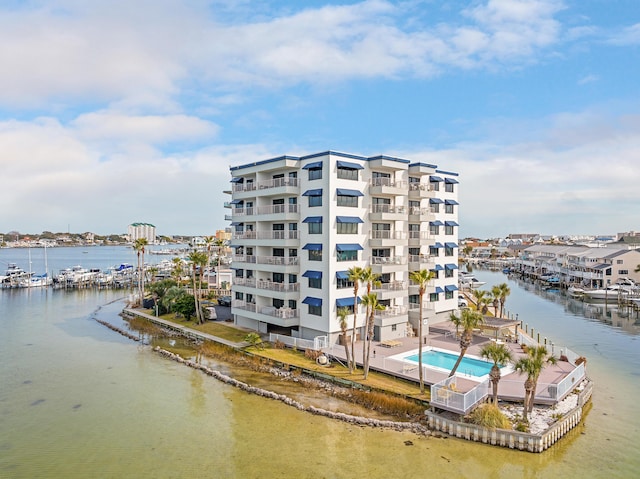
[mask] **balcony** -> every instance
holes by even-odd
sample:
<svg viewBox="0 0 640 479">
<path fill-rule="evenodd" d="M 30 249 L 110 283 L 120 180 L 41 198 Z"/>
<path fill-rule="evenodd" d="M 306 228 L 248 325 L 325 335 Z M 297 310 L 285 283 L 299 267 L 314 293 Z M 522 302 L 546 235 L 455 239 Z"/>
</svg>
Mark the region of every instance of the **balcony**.
<svg viewBox="0 0 640 479">
<path fill-rule="evenodd" d="M 374 230 L 369 232 L 369 245 L 372 247 L 388 246 L 392 246 L 396 245 L 400 241 L 404 241 L 407 237 L 407 232 L 402 231 L 378 230 Z"/>
<path fill-rule="evenodd" d="M 285 240 L 284 246 L 287 246 L 286 241 L 291 240 L 292 242 L 291 246 L 294 245 L 298 238 L 298 231 L 280 230 L 275 231 L 251 231 L 237 232 L 233 233 L 232 238 L 234 242 L 246 242 L 246 244 L 254 244 L 258 239 L 262 242 L 270 240 L 276 241 L 280 243 Z M 264 243 L 264 246 L 270 246 L 270 243 Z"/>
<path fill-rule="evenodd" d="M 375 204 L 370 206 L 369 221 L 385 221 L 407 220 L 407 207 L 403 206 L 396 206 L 389 204 Z"/>
<path fill-rule="evenodd" d="M 232 214 L 235 219 L 246 221 L 280 221 L 284 220 L 297 221 L 299 218 L 299 208 L 297 204 L 279 204 L 277 205 L 271 205 L 254 207 L 240 208 L 235 208 L 232 210 Z"/>
<path fill-rule="evenodd" d="M 435 260 L 432 256 L 428 255 L 420 254 L 422 255 L 409 255 L 408 259 L 410 271 L 415 271 L 423 269 L 432 269 L 435 265 Z"/>
<path fill-rule="evenodd" d="M 370 257 L 369 261 L 372 268 L 373 272 L 380 274 L 386 273 L 397 272 L 405 270 L 407 262 L 407 258 L 402 256 L 395 256 L 391 257 Z"/>
<path fill-rule="evenodd" d="M 369 193 L 373 195 L 405 196 L 407 193 L 407 181 L 398 181 L 391 178 L 380 177 L 370 179 L 370 186 Z"/>
<path fill-rule="evenodd" d="M 244 183 L 237 183 L 233 185 L 233 190 L 234 198 L 240 199 L 246 197 L 252 197 L 256 196 L 256 190 L 260 196 L 273 195 L 297 195 L 300 191 L 298 178 L 284 177 L 261 181 L 256 183 L 252 182 Z"/>
<path fill-rule="evenodd" d="M 409 242 L 409 246 L 419 246 L 423 245 L 427 241 L 432 240 L 432 235 L 427 231 L 408 231 Z"/>
<path fill-rule="evenodd" d="M 400 322 L 408 322 L 408 310 L 407 306 L 401 305 L 397 306 L 390 306 L 385 309 L 381 311 L 375 311 L 374 320 L 374 324 L 377 326 L 384 327 L 392 324 L 396 324 Z"/>
<path fill-rule="evenodd" d="M 299 326 L 299 310 L 288 308 L 276 308 L 272 306 L 258 306 L 253 303 L 248 303 L 235 299 L 232 303 L 232 313 L 253 319 L 258 321 L 285 327 Z"/>
<path fill-rule="evenodd" d="M 233 255 L 232 258 L 232 263 L 236 264 L 239 263 L 256 264 L 257 262 L 257 257 L 254 255 Z"/>
<path fill-rule="evenodd" d="M 432 192 L 433 188 L 431 184 L 421 183 L 409 183 L 409 199 L 419 199 L 428 198 L 433 196 Z"/>
<path fill-rule="evenodd" d="M 392 282 L 382 284 L 373 288 L 372 291 L 377 294 L 379 300 L 394 299 L 392 298 L 403 297 L 407 295 L 407 281 L 390 281 Z"/>
<path fill-rule="evenodd" d="M 409 221 L 414 222 L 421 222 L 432 221 L 435 219 L 435 215 L 430 208 L 426 207 L 413 207 L 409 209 Z"/>
</svg>

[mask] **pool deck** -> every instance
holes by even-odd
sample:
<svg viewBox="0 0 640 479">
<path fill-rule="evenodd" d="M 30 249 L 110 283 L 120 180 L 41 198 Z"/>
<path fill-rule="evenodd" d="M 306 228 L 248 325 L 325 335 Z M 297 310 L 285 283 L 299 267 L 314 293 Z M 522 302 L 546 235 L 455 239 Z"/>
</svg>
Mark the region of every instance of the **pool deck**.
<svg viewBox="0 0 640 479">
<path fill-rule="evenodd" d="M 391 342 L 372 341 L 372 352 L 370 360 L 370 370 L 375 370 L 409 380 L 418 381 L 418 367 L 393 357 L 412 351 L 417 352 L 419 341 L 417 337 L 397 338 Z M 455 335 L 455 326 L 446 324 L 439 324 L 431 328 L 423 343 L 423 349 L 429 347 L 442 349 L 458 355 L 460 351 L 459 342 Z M 499 386 L 499 397 L 504 400 L 515 401 L 522 401 L 524 397 L 524 383 L 527 376 L 514 372 L 503 373 Z M 548 364 L 541 373 L 538 382 L 538 391 L 542 385 L 545 388 L 558 383 L 577 367 L 567 361 L 559 361 L 554 365 Z M 474 334 L 472 342 L 465 356 L 480 357 L 479 351 L 487 344 L 497 339 L 484 335 Z M 426 386 L 442 381 L 447 378 L 449 373 L 426 368 L 424 380 Z M 457 374 L 457 391 L 466 392 L 478 385 L 478 379 L 472 380 L 462 374 Z M 344 347 L 340 345 L 335 345 L 325 349 L 325 353 L 343 362 L 345 361 Z M 511 350 L 514 361 L 527 355 L 522 351 L 520 344 L 513 342 L 504 342 Z M 356 341 L 355 352 L 358 365 L 362 366 L 362 357 L 363 341 Z M 535 403 L 548 404 L 553 404 L 557 401 L 546 401 L 537 399 Z"/>
</svg>

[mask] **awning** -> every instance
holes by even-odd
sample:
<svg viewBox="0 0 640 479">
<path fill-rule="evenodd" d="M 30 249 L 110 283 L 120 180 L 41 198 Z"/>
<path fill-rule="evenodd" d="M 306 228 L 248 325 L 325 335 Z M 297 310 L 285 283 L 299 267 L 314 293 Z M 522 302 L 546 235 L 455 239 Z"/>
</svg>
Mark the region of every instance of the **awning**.
<svg viewBox="0 0 640 479">
<path fill-rule="evenodd" d="M 430 245 L 430 248 L 443 248 L 443 246 L 440 242 L 436 242 L 434 245 Z"/>
<path fill-rule="evenodd" d="M 437 294 L 445 292 L 444 291 L 441 287 L 437 286 L 435 289 L 435 293 Z"/>
<path fill-rule="evenodd" d="M 342 298 L 336 299 L 336 306 L 339 307 L 344 307 L 353 306 L 354 304 L 354 296 L 347 298 Z M 361 303 L 361 300 L 359 296 L 358 299 L 358 303 Z"/>
<path fill-rule="evenodd" d="M 364 169 L 364 167 L 358 164 L 344 161 L 337 161 L 337 167 L 346 169 L 350 169 L 355 170 Z"/>
<path fill-rule="evenodd" d="M 231 222 L 230 225 L 233 226 L 237 226 L 242 225 L 245 223 L 241 222 Z"/>
<path fill-rule="evenodd" d="M 302 169 L 321 169 L 323 165 L 323 162 L 321 161 L 316 161 L 318 162 L 313 162 L 309 163 L 302 167 Z"/>
<path fill-rule="evenodd" d="M 363 193 L 357 190 L 340 188 L 337 188 L 336 191 L 337 195 L 342 196 L 360 197 L 365 195 Z"/>
<path fill-rule="evenodd" d="M 439 204 L 443 203 L 443 200 L 438 198 L 430 198 L 429 201 L 430 204 Z"/>
<path fill-rule="evenodd" d="M 450 184 L 457 184 L 459 183 L 456 179 L 452 178 L 445 178 L 445 183 Z"/>
<path fill-rule="evenodd" d="M 243 177 L 235 177 L 231 179 L 232 184 L 233 183 L 241 183 L 245 180 L 244 179 Z"/>
<path fill-rule="evenodd" d="M 448 270 L 453 270 L 458 269 L 458 266 L 455 264 L 445 264 L 445 269 Z"/>
<path fill-rule="evenodd" d="M 308 243 L 303 246 L 302 248 L 303 250 L 318 251 L 322 251 L 322 244 L 320 243 Z"/>
<path fill-rule="evenodd" d="M 435 268 L 431 268 L 431 271 L 439 271 L 444 270 L 444 267 L 441 265 L 438 264 L 433 267 Z"/>
<path fill-rule="evenodd" d="M 429 225 L 432 226 L 442 226 L 445 224 L 439 220 L 435 220 L 437 221 L 433 221 L 429 222 Z"/>
<path fill-rule="evenodd" d="M 244 203 L 244 200 L 237 199 L 230 201 L 230 204 L 235 205 Z"/>
<path fill-rule="evenodd" d="M 446 292 L 450 292 L 458 290 L 458 287 L 454 285 L 446 285 L 444 289 L 445 289 Z"/>
<path fill-rule="evenodd" d="M 444 202 L 447 205 L 459 205 L 459 203 L 455 200 L 446 199 Z"/>
<path fill-rule="evenodd" d="M 304 223 L 323 223 L 323 217 L 321 216 L 310 216 L 312 217 L 307 217 L 301 222 Z"/>
<path fill-rule="evenodd" d="M 322 188 L 318 188 L 320 189 L 311 189 L 306 191 L 301 195 L 304 196 L 322 196 Z"/>
<path fill-rule="evenodd" d="M 359 223 L 357 224 L 364 223 L 364 222 L 361 218 L 357 217 L 349 216 L 337 216 L 336 219 L 338 223 Z"/>
<path fill-rule="evenodd" d="M 344 243 L 342 244 L 336 244 L 336 248 L 338 252 L 349 251 L 360 251 L 364 249 L 361 245 L 353 243 Z"/>
<path fill-rule="evenodd" d="M 598 264 L 590 268 L 595 269 L 604 269 L 611 266 L 612 265 L 606 264 Z"/>
<path fill-rule="evenodd" d="M 336 272 L 336 278 L 345 280 L 348 279 L 348 275 L 349 276 L 347 271 L 340 271 Z"/>
<path fill-rule="evenodd" d="M 322 272 L 320 271 L 315 271 L 309 270 L 302 274 L 302 277 L 305 277 L 313 279 L 321 279 L 322 277 Z"/>
<path fill-rule="evenodd" d="M 443 180 L 442 178 L 434 175 L 435 176 L 430 176 L 429 180 L 432 182 L 442 182 Z"/>
<path fill-rule="evenodd" d="M 459 224 L 457 222 L 453 221 L 446 221 L 444 222 L 445 226 L 459 226 Z"/>
<path fill-rule="evenodd" d="M 445 248 L 458 248 L 458 245 L 456 243 L 452 242 L 445 242 Z"/>
<path fill-rule="evenodd" d="M 303 304 L 307 304 L 311 306 L 322 306 L 322 300 L 321 298 L 309 297 L 305 297 L 302 301 Z"/>
</svg>

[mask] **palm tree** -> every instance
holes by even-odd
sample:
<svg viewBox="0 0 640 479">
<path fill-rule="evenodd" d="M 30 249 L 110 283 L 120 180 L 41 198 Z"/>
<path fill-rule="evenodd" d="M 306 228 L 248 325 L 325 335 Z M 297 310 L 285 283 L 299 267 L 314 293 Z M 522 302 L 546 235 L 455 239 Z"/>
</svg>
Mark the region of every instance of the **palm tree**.
<svg viewBox="0 0 640 479">
<path fill-rule="evenodd" d="M 189 254 L 188 259 L 192 264 L 192 280 L 194 293 L 196 312 L 196 316 L 197 324 L 201 324 L 203 320 L 199 302 L 199 292 L 201 285 L 203 271 L 207 261 L 206 253 L 197 251 L 194 251 Z"/>
<path fill-rule="evenodd" d="M 487 296 L 487 291 L 483 290 L 475 289 L 471 291 L 476 303 L 476 309 L 483 314 L 486 312 L 487 304 L 488 300 Z"/>
<path fill-rule="evenodd" d="M 144 259 L 145 247 L 148 243 L 147 238 L 139 238 L 134 241 L 133 245 L 133 249 L 136 251 L 137 255 L 138 284 L 140 303 L 142 304 L 144 297 Z"/>
<path fill-rule="evenodd" d="M 375 311 L 380 311 L 385 309 L 385 306 L 379 303 L 376 293 L 370 293 L 363 296 L 362 301 L 367 310 L 367 317 L 365 323 L 365 327 L 367 338 L 363 345 L 363 350 L 366 350 L 363 357 L 363 363 L 364 379 L 366 380 L 368 376 L 370 352 L 375 318 Z"/>
<path fill-rule="evenodd" d="M 423 328 L 423 300 L 427 285 L 435 277 L 435 272 L 424 269 L 417 271 L 413 271 L 409 273 L 410 280 L 417 284 L 419 288 L 418 290 L 419 296 L 419 318 L 418 325 L 419 347 L 418 355 L 419 367 L 419 377 L 420 393 L 424 394 L 424 384 L 422 360 Z"/>
<path fill-rule="evenodd" d="M 351 313 L 349 308 L 345 307 L 342 307 L 337 309 L 337 315 L 342 334 L 344 348 L 345 348 L 346 361 L 349 368 L 351 371 L 351 362 L 349 345 L 347 341 L 347 332 L 348 324 L 346 318 Z"/>
<path fill-rule="evenodd" d="M 169 312 L 174 312 L 174 317 L 175 313 L 174 307 L 176 303 L 180 298 L 186 294 L 185 290 L 178 286 L 172 286 L 167 290 L 161 300 L 162 306 Z"/>
<path fill-rule="evenodd" d="M 507 284 L 506 283 L 502 283 L 497 286 L 497 287 L 500 291 L 499 302 L 500 300 L 500 317 L 503 317 L 504 313 L 504 305 L 506 301 L 506 298 L 510 295 L 511 291 Z"/>
<path fill-rule="evenodd" d="M 461 322 L 461 317 L 456 315 L 453 311 L 451 314 L 450 312 L 449 320 L 455 325 L 456 329 L 456 339 L 460 338 L 459 337 L 459 329 L 462 323 Z"/>
<path fill-rule="evenodd" d="M 216 274 L 216 286 L 217 290 L 220 290 L 220 270 L 221 258 L 221 254 L 225 245 L 225 240 L 217 238 L 214 242 L 215 247 L 216 245 L 217 251 Z"/>
<path fill-rule="evenodd" d="M 357 322 L 357 306 L 359 283 L 361 280 L 363 273 L 363 268 L 355 266 L 348 269 L 347 274 L 347 279 L 354 283 L 353 325 L 351 337 L 351 353 L 352 363 L 350 367 L 350 373 L 357 369 L 355 357 L 355 341 Z"/>
<path fill-rule="evenodd" d="M 549 355 L 546 347 L 542 345 L 527 348 L 527 356 L 518 360 L 513 368 L 517 371 L 528 376 L 524 384 L 525 391 L 524 406 L 524 416 L 528 421 L 528 415 L 533 409 L 534 402 L 538 379 L 541 372 L 546 364 L 555 364 L 558 360 L 553 356 Z"/>
<path fill-rule="evenodd" d="M 207 262 L 206 266 L 207 270 L 209 270 L 211 262 L 211 248 L 217 238 L 214 236 L 206 236 L 203 238 L 206 248 Z M 209 286 L 209 281 L 207 281 L 207 286 Z"/>
<path fill-rule="evenodd" d="M 489 374 L 493 389 L 493 402 L 497 407 L 498 401 L 498 384 L 501 378 L 501 373 L 500 368 L 505 365 L 513 359 L 511 351 L 505 344 L 499 344 L 492 342 L 482 348 L 480 352 L 480 356 L 493 362 L 493 365 Z"/>
<path fill-rule="evenodd" d="M 184 265 L 183 260 L 175 256 L 171 261 L 173 267 L 171 272 L 171 276 L 175 279 L 177 285 L 180 286 L 182 277 L 184 273 Z"/>
<path fill-rule="evenodd" d="M 373 288 L 381 285 L 380 276 L 379 274 L 373 272 L 370 266 L 362 269 L 361 281 L 366 284 L 366 295 L 370 295 Z M 371 333 L 373 333 L 373 323 L 370 327 L 368 322 L 370 317 L 370 306 L 365 304 L 366 308 L 365 321 L 365 342 L 363 345 L 363 365 L 368 362 L 368 353 L 365 345 L 369 345 L 372 339 L 369 334 L 369 329 L 371 329 Z"/>
<path fill-rule="evenodd" d="M 460 325 L 463 330 L 460 339 L 460 354 L 454 366 L 449 375 L 450 378 L 454 375 L 466 352 L 472 342 L 473 336 L 473 330 L 485 322 L 481 313 L 467 309 L 463 309 L 461 312 L 460 321 Z"/>
<path fill-rule="evenodd" d="M 490 293 L 490 298 L 489 298 L 494 308 L 494 316 L 497 317 L 498 315 L 498 308 L 500 304 L 500 298 L 501 292 L 498 286 L 493 286 Z"/>
</svg>

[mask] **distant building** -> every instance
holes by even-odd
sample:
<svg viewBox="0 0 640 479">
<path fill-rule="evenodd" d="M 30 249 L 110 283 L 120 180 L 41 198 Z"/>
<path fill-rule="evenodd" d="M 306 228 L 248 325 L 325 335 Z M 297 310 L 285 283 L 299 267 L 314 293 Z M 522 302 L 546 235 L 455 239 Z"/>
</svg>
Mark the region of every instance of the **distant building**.
<svg viewBox="0 0 640 479">
<path fill-rule="evenodd" d="M 137 222 L 129 225 L 128 228 L 128 237 L 130 242 L 134 242 L 138 239 L 145 238 L 149 244 L 154 244 L 156 241 L 156 228 L 153 224 Z"/>
</svg>

